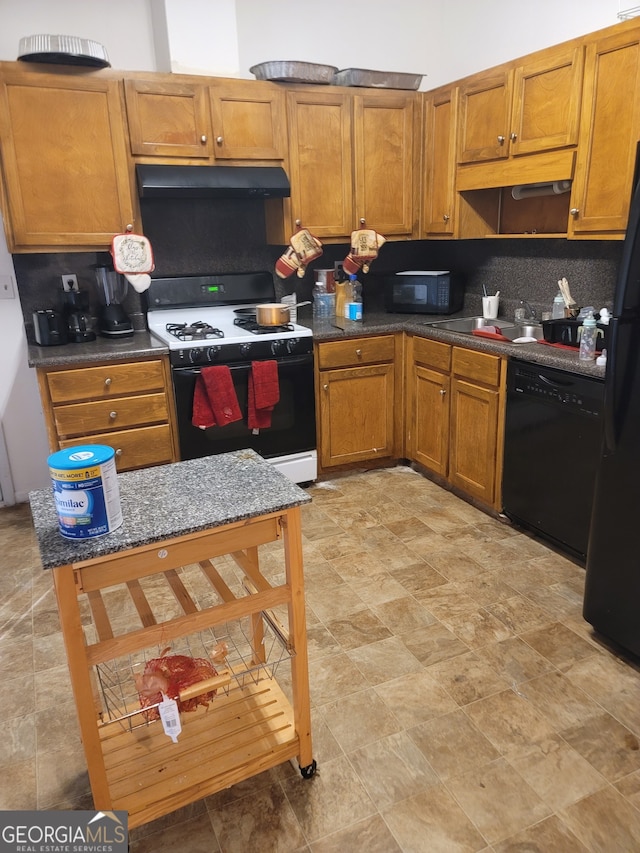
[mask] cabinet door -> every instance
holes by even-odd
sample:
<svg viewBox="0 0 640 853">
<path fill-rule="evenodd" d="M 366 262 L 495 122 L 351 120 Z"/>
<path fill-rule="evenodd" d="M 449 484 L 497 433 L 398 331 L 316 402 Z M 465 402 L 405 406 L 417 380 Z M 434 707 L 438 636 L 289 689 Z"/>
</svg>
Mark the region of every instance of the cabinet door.
<svg viewBox="0 0 640 853">
<path fill-rule="evenodd" d="M 292 228 L 298 223 L 309 229 L 318 237 L 349 237 L 354 227 L 353 204 L 353 183 L 351 153 L 351 124 L 349 95 L 338 92 L 314 92 L 295 91 L 287 93 L 289 133 Z"/>
<path fill-rule="evenodd" d="M 582 116 L 575 177 L 571 197 L 572 207 L 569 226 L 569 236 L 623 236 L 627 223 L 637 144 L 640 134 L 640 28 L 599 40 L 587 46 Z"/>
<path fill-rule="evenodd" d="M 418 150 L 418 142 L 414 140 L 418 107 L 416 94 L 383 93 L 376 92 L 353 96 L 354 113 L 355 213 L 358 225 L 367 225 L 385 236 L 394 235 L 412 236 L 417 207 L 413 200 L 416 193 L 414 173 L 417 177 L 418 166 L 414 164 L 414 157 Z"/>
<path fill-rule="evenodd" d="M 102 250 L 108 247 L 114 235 L 134 225 L 132 183 L 127 157 L 120 90 L 117 82 L 89 76 L 65 76 L 8 71 L 3 73 L 0 89 L 0 136 L 9 221 L 7 228 L 11 249 L 45 250 L 53 248 L 82 246 Z"/>
<path fill-rule="evenodd" d="M 394 364 L 385 364 L 355 368 L 324 371 L 320 373 L 320 417 L 321 435 L 319 444 L 322 468 L 369 460 L 392 457 L 394 450 Z"/>
<path fill-rule="evenodd" d="M 512 117 L 509 133 L 509 154 L 520 155 L 577 145 L 580 112 L 584 55 L 583 45 L 569 49 L 563 48 L 546 50 L 534 60 L 516 67 L 515 76 Z"/>
<path fill-rule="evenodd" d="M 510 126 L 513 83 L 513 70 L 500 72 L 494 71 L 487 74 L 476 75 L 460 87 L 459 153 L 458 163 L 472 163 L 506 158 L 509 152 L 508 139 Z"/>
<path fill-rule="evenodd" d="M 284 92 L 262 81 L 232 81 L 213 85 L 210 89 L 210 96 L 214 142 L 214 154 L 216 159 L 239 159 L 278 160 L 284 158 L 286 150 L 286 122 Z"/>
<path fill-rule="evenodd" d="M 447 476 L 449 449 L 450 380 L 448 376 L 419 365 L 414 365 L 410 392 L 412 401 L 409 426 L 411 458 L 443 477 Z"/>
<path fill-rule="evenodd" d="M 497 460 L 499 399 L 499 391 L 485 388 L 454 377 L 451 384 L 451 428 L 449 470 L 449 481 L 456 487 L 487 504 L 493 504 L 495 495 Z"/>
<path fill-rule="evenodd" d="M 456 142 L 458 91 L 454 89 L 433 94 L 425 100 L 424 138 L 425 160 L 423 169 L 424 173 L 422 232 L 424 236 L 453 236 L 456 218 L 455 213 L 456 198 L 455 187 Z"/>
<path fill-rule="evenodd" d="M 125 93 L 132 155 L 137 155 L 170 158 L 178 157 L 208 159 L 212 156 L 212 148 L 206 86 L 197 84 L 166 82 L 155 80 L 125 80 Z"/>
</svg>

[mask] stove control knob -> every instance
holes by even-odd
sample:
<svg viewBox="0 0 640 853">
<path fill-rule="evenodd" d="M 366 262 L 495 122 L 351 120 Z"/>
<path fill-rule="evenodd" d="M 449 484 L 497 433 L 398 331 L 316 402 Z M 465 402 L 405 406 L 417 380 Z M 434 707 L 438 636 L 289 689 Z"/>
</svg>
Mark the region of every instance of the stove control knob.
<svg viewBox="0 0 640 853">
<path fill-rule="evenodd" d="M 207 349 L 206 355 L 207 357 L 207 361 L 211 362 L 217 360 L 221 350 L 221 346 L 212 346 Z"/>
<path fill-rule="evenodd" d="M 286 346 L 287 350 L 289 353 L 293 353 L 295 351 L 296 347 L 299 342 L 298 338 L 287 339 Z"/>
<path fill-rule="evenodd" d="M 251 348 L 251 344 L 247 343 L 243 343 L 241 344 L 240 345 L 240 352 L 244 355 L 248 354 L 250 352 Z"/>
<path fill-rule="evenodd" d="M 272 340 L 270 347 L 272 354 L 276 355 L 278 352 L 282 351 L 284 345 L 284 341 L 278 340 Z"/>
<path fill-rule="evenodd" d="M 189 356 L 191 363 L 196 363 L 200 360 L 202 353 L 202 348 L 189 348 Z"/>
</svg>

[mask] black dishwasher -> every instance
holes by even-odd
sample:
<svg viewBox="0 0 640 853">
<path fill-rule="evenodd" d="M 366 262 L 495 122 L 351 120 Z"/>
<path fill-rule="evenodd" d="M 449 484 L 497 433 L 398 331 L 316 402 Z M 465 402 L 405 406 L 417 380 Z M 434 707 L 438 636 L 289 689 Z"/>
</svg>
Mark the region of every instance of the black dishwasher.
<svg viewBox="0 0 640 853">
<path fill-rule="evenodd" d="M 584 563 L 586 559 L 589 527 L 596 472 L 600 453 L 604 383 L 596 379 L 512 358 L 508 366 L 503 488 L 504 514 L 516 523 L 537 534 L 562 551 Z"/>
</svg>

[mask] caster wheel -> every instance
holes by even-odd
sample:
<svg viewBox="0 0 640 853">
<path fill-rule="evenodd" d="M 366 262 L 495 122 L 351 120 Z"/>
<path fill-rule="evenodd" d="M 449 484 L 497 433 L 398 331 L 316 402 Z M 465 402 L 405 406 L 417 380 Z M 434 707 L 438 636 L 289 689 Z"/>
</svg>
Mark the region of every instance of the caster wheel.
<svg viewBox="0 0 640 853">
<path fill-rule="evenodd" d="M 311 764 L 304 767 L 299 767 L 301 775 L 305 779 L 311 779 L 315 775 L 317 768 L 317 763 L 313 759 Z"/>
</svg>

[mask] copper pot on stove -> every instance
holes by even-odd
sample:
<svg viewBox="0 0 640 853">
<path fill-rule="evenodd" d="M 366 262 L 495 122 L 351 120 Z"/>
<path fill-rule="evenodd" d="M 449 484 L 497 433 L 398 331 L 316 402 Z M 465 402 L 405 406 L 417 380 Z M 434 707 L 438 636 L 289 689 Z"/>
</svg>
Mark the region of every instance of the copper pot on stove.
<svg viewBox="0 0 640 853">
<path fill-rule="evenodd" d="M 289 324 L 291 322 L 290 317 L 290 309 L 310 304 L 309 300 L 292 305 L 284 303 L 264 303 L 256 305 L 255 308 L 247 309 L 238 309 L 235 313 L 253 316 L 255 314 L 256 321 L 260 326 L 269 327 L 275 327 Z"/>
</svg>

